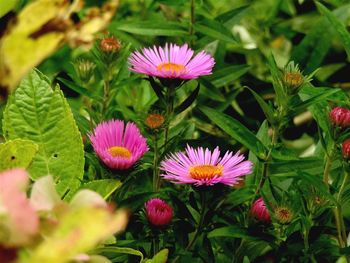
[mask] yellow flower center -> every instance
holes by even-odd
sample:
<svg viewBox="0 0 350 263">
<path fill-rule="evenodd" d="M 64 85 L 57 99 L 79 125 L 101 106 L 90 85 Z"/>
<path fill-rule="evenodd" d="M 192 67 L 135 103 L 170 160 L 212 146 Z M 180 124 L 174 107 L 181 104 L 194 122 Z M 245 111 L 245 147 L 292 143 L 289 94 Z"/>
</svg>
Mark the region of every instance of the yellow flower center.
<svg viewBox="0 0 350 263">
<path fill-rule="evenodd" d="M 109 148 L 108 147 L 108 152 L 114 157 L 127 158 L 131 158 L 132 154 L 127 148 L 119 146 L 114 146 Z"/>
<path fill-rule="evenodd" d="M 200 180 L 212 179 L 213 178 L 216 176 L 222 176 L 223 168 L 223 166 L 221 165 L 213 166 L 215 165 L 199 165 L 190 168 L 190 174 L 193 179 Z"/>
<path fill-rule="evenodd" d="M 162 63 L 158 65 L 157 66 L 157 70 L 160 71 L 164 71 L 179 72 L 185 69 L 185 66 L 181 65 L 182 64 L 168 63 Z"/>
<path fill-rule="evenodd" d="M 284 78 L 284 82 L 292 87 L 298 87 L 302 84 L 303 80 L 303 76 L 300 73 L 296 72 L 287 72 L 289 73 L 285 73 Z"/>
</svg>

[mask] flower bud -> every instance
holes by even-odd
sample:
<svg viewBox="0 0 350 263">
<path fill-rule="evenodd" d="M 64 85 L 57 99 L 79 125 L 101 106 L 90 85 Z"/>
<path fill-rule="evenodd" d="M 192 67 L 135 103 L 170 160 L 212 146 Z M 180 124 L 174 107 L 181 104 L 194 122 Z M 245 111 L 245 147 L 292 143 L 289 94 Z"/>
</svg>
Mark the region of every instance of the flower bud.
<svg viewBox="0 0 350 263">
<path fill-rule="evenodd" d="M 334 107 L 330 113 L 330 119 L 332 123 L 336 126 L 345 127 L 349 127 L 350 125 L 350 110 L 346 108 L 340 107 Z"/>
<path fill-rule="evenodd" d="M 94 70 L 96 66 L 93 62 L 87 59 L 82 58 L 78 58 L 73 65 L 77 75 L 81 81 L 86 83 L 89 82 L 92 77 L 94 73 Z"/>
<path fill-rule="evenodd" d="M 291 222 L 293 218 L 293 213 L 289 208 L 285 207 L 277 207 L 274 211 L 274 215 L 278 222 L 282 224 L 286 224 Z"/>
<path fill-rule="evenodd" d="M 119 51 L 121 47 L 121 44 L 119 40 L 118 40 L 113 36 L 109 37 L 107 37 L 102 39 L 100 42 L 100 48 L 103 52 L 108 53 L 114 53 Z"/>
<path fill-rule="evenodd" d="M 151 113 L 153 114 L 150 114 L 146 117 L 145 122 L 146 126 L 151 129 L 156 129 L 162 126 L 165 120 L 164 116 L 160 114 L 155 113 Z"/>
<path fill-rule="evenodd" d="M 262 222 L 269 223 L 271 220 L 269 212 L 262 198 L 258 198 L 253 204 L 251 209 L 251 213 L 257 220 Z"/>
<path fill-rule="evenodd" d="M 305 83 L 311 80 L 308 76 L 305 77 L 300 70 L 298 64 L 294 64 L 293 60 L 285 66 L 283 71 L 282 80 L 283 84 L 287 87 L 289 92 L 295 91 Z"/>
<path fill-rule="evenodd" d="M 151 198 L 145 205 L 145 210 L 148 221 L 153 225 L 159 227 L 167 225 L 171 222 L 173 215 L 173 210 L 171 206 L 161 199 L 157 198 Z"/>
<path fill-rule="evenodd" d="M 350 139 L 345 140 L 342 144 L 342 153 L 344 158 L 346 159 L 350 159 Z"/>
</svg>

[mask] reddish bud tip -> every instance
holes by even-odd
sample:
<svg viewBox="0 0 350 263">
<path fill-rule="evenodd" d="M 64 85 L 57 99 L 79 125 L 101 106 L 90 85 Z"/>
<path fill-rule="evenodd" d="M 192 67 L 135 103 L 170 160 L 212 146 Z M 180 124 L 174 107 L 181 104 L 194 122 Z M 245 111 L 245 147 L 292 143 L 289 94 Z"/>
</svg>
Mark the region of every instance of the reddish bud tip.
<svg viewBox="0 0 350 263">
<path fill-rule="evenodd" d="M 251 209 L 251 213 L 257 220 L 262 222 L 269 223 L 271 220 L 269 212 L 262 198 L 258 198 L 253 204 Z"/>
<path fill-rule="evenodd" d="M 332 123 L 337 126 L 344 127 L 349 127 L 350 125 L 350 110 L 346 108 L 340 107 L 335 107 L 330 113 L 330 118 Z"/>
<path fill-rule="evenodd" d="M 350 159 L 350 139 L 345 140 L 342 144 L 342 149 L 343 157 L 346 159 Z"/>
</svg>

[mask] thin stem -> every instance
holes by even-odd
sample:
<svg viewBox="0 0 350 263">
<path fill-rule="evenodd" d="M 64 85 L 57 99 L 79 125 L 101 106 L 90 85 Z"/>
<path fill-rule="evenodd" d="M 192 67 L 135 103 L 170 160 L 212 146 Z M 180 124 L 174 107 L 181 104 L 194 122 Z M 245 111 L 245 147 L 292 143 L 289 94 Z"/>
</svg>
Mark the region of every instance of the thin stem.
<svg viewBox="0 0 350 263">
<path fill-rule="evenodd" d="M 206 210 L 206 201 L 205 192 L 201 191 L 200 190 L 201 208 L 200 215 L 200 219 L 194 234 L 191 239 L 187 246 L 186 245 L 185 251 L 187 251 L 191 249 L 195 243 L 198 237 L 201 232 L 203 226 Z M 180 256 L 177 256 L 173 261 L 172 263 L 176 263 L 179 260 Z"/>
<path fill-rule="evenodd" d="M 165 126 L 164 137 L 164 151 L 165 151 L 167 143 L 168 143 L 169 132 L 170 120 L 171 120 L 174 109 L 175 88 L 171 87 L 169 87 L 167 88 L 166 97 L 166 115 L 167 121 Z"/>
<path fill-rule="evenodd" d="M 106 112 L 108 105 L 109 95 L 110 91 L 110 87 L 111 71 L 108 65 L 107 68 L 106 72 L 104 76 L 104 84 L 103 82 L 104 87 L 104 91 L 102 105 L 102 109 L 101 114 L 102 112 L 102 118 Z"/>
<path fill-rule="evenodd" d="M 346 171 L 340 188 L 337 197 L 337 206 L 335 210 L 335 214 L 337 226 L 338 234 L 338 239 L 340 238 L 341 240 L 340 245 L 342 245 L 345 247 L 347 243 L 347 239 L 346 230 L 343 218 L 342 212 L 341 201 L 341 197 L 347 181 L 348 181 L 349 173 Z"/>
<path fill-rule="evenodd" d="M 158 158 L 158 138 L 156 133 L 153 138 L 154 148 L 154 152 L 153 169 L 153 189 L 154 191 L 158 191 L 159 189 L 159 185 L 158 180 L 159 182 L 158 176 L 159 178 Z"/>
<path fill-rule="evenodd" d="M 324 171 L 323 176 L 323 180 L 327 187 L 329 188 L 329 183 L 328 185 L 329 179 L 329 172 L 331 167 L 332 161 L 332 155 L 326 155 L 326 158 Z"/>
</svg>

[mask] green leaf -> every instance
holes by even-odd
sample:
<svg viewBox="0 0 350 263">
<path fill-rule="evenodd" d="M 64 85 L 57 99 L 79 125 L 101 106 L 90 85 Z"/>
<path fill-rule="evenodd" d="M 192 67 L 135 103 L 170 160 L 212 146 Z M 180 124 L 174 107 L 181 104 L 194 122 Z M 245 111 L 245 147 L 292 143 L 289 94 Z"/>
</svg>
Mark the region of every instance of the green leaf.
<svg viewBox="0 0 350 263">
<path fill-rule="evenodd" d="M 168 258 L 169 250 L 167 249 L 163 249 L 157 253 L 152 259 L 148 259 L 144 262 L 147 263 L 166 263 Z"/>
<path fill-rule="evenodd" d="M 194 26 L 195 31 L 199 32 L 216 40 L 219 40 L 233 44 L 237 43 L 236 42 L 233 37 L 232 33 L 224 26 L 220 23 L 214 20 L 210 20 L 206 19 L 195 23 Z"/>
<path fill-rule="evenodd" d="M 192 92 L 179 106 L 175 108 L 175 113 L 178 114 L 182 112 L 192 105 L 193 101 L 194 102 L 198 95 L 200 88 L 200 83 L 198 82 L 197 86 Z"/>
<path fill-rule="evenodd" d="M 328 20 L 332 26 L 335 30 L 342 41 L 342 43 L 348 56 L 349 59 L 350 57 L 350 35 L 345 26 L 335 15 L 322 4 L 316 1 L 316 5 L 321 14 L 325 15 Z"/>
<path fill-rule="evenodd" d="M 181 36 L 186 35 L 189 33 L 178 23 L 163 21 L 142 21 L 140 22 L 133 22 L 121 23 L 117 22 L 111 23 L 111 27 L 118 30 L 123 31 L 134 34 L 152 36 Z"/>
<path fill-rule="evenodd" d="M 103 247 L 105 248 L 100 248 L 93 250 L 93 253 L 98 254 L 104 253 L 115 254 L 126 254 L 138 256 L 140 257 L 140 263 L 143 261 L 143 256 L 142 252 L 138 251 L 138 250 L 126 247 Z"/>
<path fill-rule="evenodd" d="M 227 227 L 223 227 L 215 229 L 212 231 L 208 233 L 208 238 L 215 238 L 219 237 L 232 238 L 240 238 L 257 239 L 249 235 L 246 229 L 243 229 L 237 226 L 229 226 Z"/>
<path fill-rule="evenodd" d="M 249 71 L 250 67 L 251 66 L 245 65 L 233 65 L 235 66 L 230 66 L 223 68 L 220 69 L 214 72 L 213 75 L 206 77 L 207 80 L 211 82 L 214 86 L 218 87 L 218 88 L 229 84 L 238 79 Z"/>
<path fill-rule="evenodd" d="M 83 95 L 93 99 L 100 100 L 101 100 L 101 98 L 95 95 L 90 91 L 82 87 L 81 87 L 75 83 L 60 77 L 58 78 L 56 78 L 64 84 L 69 88 L 78 93 L 81 95 Z"/>
<path fill-rule="evenodd" d="M 274 88 L 276 95 L 276 102 L 279 106 L 283 106 L 285 103 L 287 95 L 285 90 L 280 80 L 281 76 L 281 73 L 278 67 L 274 58 L 273 54 L 271 53 L 268 57 L 268 61 L 269 67 L 272 77 L 273 88 Z"/>
<path fill-rule="evenodd" d="M 258 103 L 262 109 L 266 117 L 270 124 L 272 124 L 276 121 L 274 119 L 274 112 L 270 105 L 266 103 L 262 97 L 253 90 L 247 87 L 246 87 L 253 95 Z"/>
<path fill-rule="evenodd" d="M 57 190 L 61 196 L 68 192 L 78 188 L 84 172 L 84 153 L 82 139 L 73 117 L 71 110 L 62 93 L 58 87 L 52 89 L 48 80 L 43 74 L 34 69 L 27 77 L 23 79 L 16 91 L 10 97 L 4 112 L 3 127 L 3 132 L 6 139 L 14 139 L 18 138 L 30 140 L 39 145 L 39 150 L 33 160 L 32 164 L 29 168 L 29 173 L 34 180 L 38 178 L 49 174 L 53 176 L 57 184 Z"/>
<path fill-rule="evenodd" d="M 100 179 L 102 180 L 97 180 L 91 181 L 81 186 L 81 189 L 89 189 L 96 192 L 101 195 L 104 199 L 106 199 L 115 191 L 120 187 L 122 183 L 118 180 L 114 179 Z"/>
<path fill-rule="evenodd" d="M 0 171 L 4 171 L 13 168 L 28 168 L 38 150 L 38 145 L 31 141 L 27 140 L 15 139 L 16 140 L 5 142 L 7 143 L 0 144 Z"/>
<path fill-rule="evenodd" d="M 265 158 L 266 148 L 264 145 L 252 132 L 239 122 L 231 117 L 216 110 L 203 106 L 201 106 L 200 109 L 207 117 L 223 130 L 229 135 L 252 151 L 254 154 L 260 158 Z"/>
<path fill-rule="evenodd" d="M 17 4 L 18 0 L 7 0 L 5 1 L 0 1 L 0 18 L 10 11 L 14 8 L 15 8 L 16 4 Z"/>
</svg>

